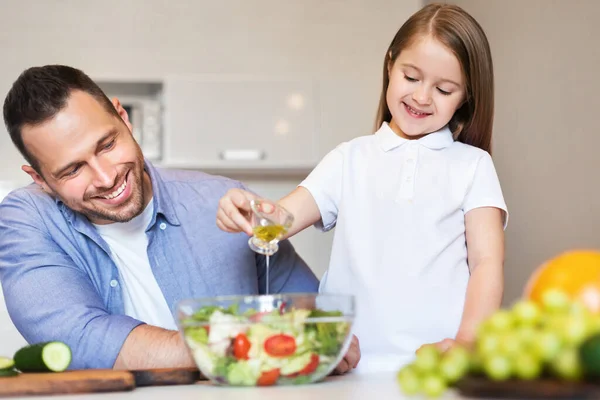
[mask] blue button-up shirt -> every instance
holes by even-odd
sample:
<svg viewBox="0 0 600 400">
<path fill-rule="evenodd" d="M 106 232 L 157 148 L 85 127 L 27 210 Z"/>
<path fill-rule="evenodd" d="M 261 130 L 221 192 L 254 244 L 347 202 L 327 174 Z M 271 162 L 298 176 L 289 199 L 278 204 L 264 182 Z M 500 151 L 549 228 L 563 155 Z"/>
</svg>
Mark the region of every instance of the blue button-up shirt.
<svg viewBox="0 0 600 400">
<path fill-rule="evenodd" d="M 57 340 L 67 343 L 74 353 L 70 369 L 112 367 L 125 340 L 131 330 L 143 322 L 124 315 L 124 305 L 119 272 L 110 255 L 110 249 L 86 217 L 69 209 L 62 202 L 47 195 L 37 185 L 33 184 L 10 193 L 0 205 L 0 276 L 8 311 L 16 327 L 29 343 Z M 148 161 L 146 167 L 153 184 L 154 212 L 147 230 L 149 260 L 154 276 L 174 316 L 177 302 L 183 299 L 219 295 L 248 294 L 263 294 L 266 283 L 265 258 L 249 250 L 246 234 L 224 233 L 215 224 L 218 201 L 230 188 L 244 188 L 243 184 L 230 179 L 197 172 L 155 169 Z M 271 262 L 269 292 L 317 292 L 319 281 L 287 241 L 283 241 Z"/>
</svg>

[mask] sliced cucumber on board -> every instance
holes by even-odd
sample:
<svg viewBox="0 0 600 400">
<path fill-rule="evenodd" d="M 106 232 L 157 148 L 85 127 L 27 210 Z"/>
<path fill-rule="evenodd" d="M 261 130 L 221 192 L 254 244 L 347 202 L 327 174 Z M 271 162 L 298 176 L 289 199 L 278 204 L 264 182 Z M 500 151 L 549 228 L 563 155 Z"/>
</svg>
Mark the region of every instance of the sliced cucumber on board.
<svg viewBox="0 0 600 400">
<path fill-rule="evenodd" d="M 61 372 L 67 369 L 71 362 L 72 356 L 69 346 L 62 342 L 56 341 L 52 341 L 25 346 L 16 352 L 14 356 L 14 364 L 17 369 L 23 372 Z"/>
<path fill-rule="evenodd" d="M 15 366 L 14 360 L 9 358 L 0 356 L 0 371 L 3 371 L 10 370 L 14 369 L 14 364 Z"/>
</svg>

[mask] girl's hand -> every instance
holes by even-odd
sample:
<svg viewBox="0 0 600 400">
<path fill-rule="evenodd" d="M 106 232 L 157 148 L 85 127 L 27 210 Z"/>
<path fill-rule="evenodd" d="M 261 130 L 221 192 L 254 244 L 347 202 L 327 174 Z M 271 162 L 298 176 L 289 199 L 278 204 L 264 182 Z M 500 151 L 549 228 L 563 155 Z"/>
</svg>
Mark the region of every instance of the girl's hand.
<svg viewBox="0 0 600 400">
<path fill-rule="evenodd" d="M 419 347 L 416 352 L 417 353 L 422 349 L 427 346 L 434 346 L 436 347 L 443 353 L 447 351 L 451 348 L 455 346 L 459 346 L 468 347 L 469 343 L 459 340 L 447 338 L 441 341 L 433 343 L 425 344 Z"/>
<path fill-rule="evenodd" d="M 231 189 L 220 199 L 217 214 L 216 224 L 221 230 L 232 233 L 244 232 L 250 236 L 253 234 L 250 222 L 251 214 L 250 201 L 258 197 L 253 194 L 241 189 Z"/>
</svg>

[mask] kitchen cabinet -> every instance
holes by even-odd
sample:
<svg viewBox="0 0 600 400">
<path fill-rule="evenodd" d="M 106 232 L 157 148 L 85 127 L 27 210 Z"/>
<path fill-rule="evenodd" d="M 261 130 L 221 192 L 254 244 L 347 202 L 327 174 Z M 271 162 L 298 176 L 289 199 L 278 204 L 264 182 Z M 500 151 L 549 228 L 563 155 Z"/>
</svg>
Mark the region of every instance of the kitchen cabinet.
<svg viewBox="0 0 600 400">
<path fill-rule="evenodd" d="M 165 78 L 163 92 L 164 121 L 163 156 L 160 164 L 170 167 L 184 167 L 216 169 L 307 169 L 315 165 L 317 159 L 314 139 L 318 133 L 318 106 L 314 82 L 310 79 L 205 75 L 190 76 L 171 76 Z"/>
</svg>

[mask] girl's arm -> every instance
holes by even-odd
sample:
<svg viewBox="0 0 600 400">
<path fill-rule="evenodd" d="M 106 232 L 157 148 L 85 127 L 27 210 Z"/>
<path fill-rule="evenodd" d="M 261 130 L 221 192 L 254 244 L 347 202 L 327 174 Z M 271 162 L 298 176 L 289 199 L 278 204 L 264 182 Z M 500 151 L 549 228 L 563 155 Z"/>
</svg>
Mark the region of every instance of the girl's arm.
<svg viewBox="0 0 600 400">
<path fill-rule="evenodd" d="M 467 288 L 465 304 L 461 321 L 456 337 L 452 339 L 448 338 L 436 343 L 423 344 L 416 352 L 429 345 L 434 345 L 444 352 L 457 342 L 463 345 L 469 345 L 474 342 L 478 325 L 499 308 L 502 300 L 504 281 L 503 277 L 504 247 L 503 210 L 493 207 L 474 208 L 465 215 L 466 237 L 468 252 L 468 262 L 471 274 Z"/>
<path fill-rule="evenodd" d="M 476 331 L 479 324 L 499 308 L 502 300 L 504 284 L 503 268 L 504 260 L 504 236 L 503 211 L 493 207 L 485 207 L 472 209 L 465 216 L 465 224 L 469 266 L 471 275 L 467 288 L 466 299 L 460 326 L 455 340 L 462 343 L 472 343 L 475 339 Z"/>
<path fill-rule="evenodd" d="M 217 226 L 221 229 L 228 232 L 244 232 L 251 236 L 253 234 L 250 222 L 250 201 L 258 197 L 250 192 L 240 189 L 230 189 L 220 200 L 217 215 Z M 298 187 L 288 195 L 281 199 L 278 203 L 288 210 L 294 217 L 294 221 L 292 226 L 285 237 L 288 238 L 319 221 L 321 217 L 319 209 L 313 197 L 308 190 L 303 187 Z"/>
<path fill-rule="evenodd" d="M 321 220 L 321 214 L 316 202 L 310 192 L 304 187 L 300 186 L 279 201 L 278 203 L 288 210 L 294 217 L 294 221 L 292 226 L 285 237 L 290 237 Z"/>
</svg>

